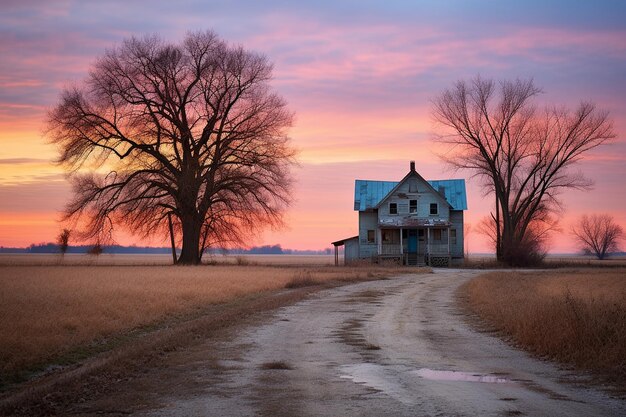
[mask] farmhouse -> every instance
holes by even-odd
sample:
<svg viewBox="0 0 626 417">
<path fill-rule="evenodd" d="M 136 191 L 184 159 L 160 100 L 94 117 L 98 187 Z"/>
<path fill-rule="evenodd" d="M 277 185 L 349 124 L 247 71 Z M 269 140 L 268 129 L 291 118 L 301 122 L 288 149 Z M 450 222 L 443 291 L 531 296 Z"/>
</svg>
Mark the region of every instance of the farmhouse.
<svg viewBox="0 0 626 417">
<path fill-rule="evenodd" d="M 399 182 L 362 180 L 355 180 L 354 210 L 359 211 L 359 232 L 357 236 L 333 242 L 335 249 L 335 262 L 338 263 L 338 248 L 345 245 L 344 254 L 345 263 L 366 259 L 375 262 L 391 260 L 407 265 L 449 266 L 455 261 L 463 258 L 464 241 L 463 230 L 463 211 L 467 209 L 465 181 L 461 179 L 427 181 L 415 171 L 415 162 L 411 160 L 409 173 Z"/>
</svg>

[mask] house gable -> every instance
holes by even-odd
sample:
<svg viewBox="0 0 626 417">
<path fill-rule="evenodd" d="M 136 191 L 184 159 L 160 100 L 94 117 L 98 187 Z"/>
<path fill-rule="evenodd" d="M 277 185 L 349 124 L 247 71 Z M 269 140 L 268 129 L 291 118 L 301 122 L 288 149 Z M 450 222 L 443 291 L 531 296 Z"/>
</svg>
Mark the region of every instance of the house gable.
<svg viewBox="0 0 626 417">
<path fill-rule="evenodd" d="M 378 224 L 396 227 L 422 224 L 447 224 L 450 216 L 450 206 L 443 196 L 436 191 L 422 178 L 416 174 L 412 174 L 400 182 L 397 187 L 381 200 L 377 207 Z"/>
<path fill-rule="evenodd" d="M 452 207 L 445 197 L 435 190 L 431 184 L 415 171 L 411 170 L 393 189 L 389 191 L 387 195 L 377 204 L 375 208 L 384 211 L 385 205 L 389 203 L 391 199 L 398 200 L 400 205 L 398 208 L 400 214 L 409 214 L 409 205 L 410 197 L 412 196 L 418 199 L 425 194 L 429 193 L 433 195 L 438 204 L 444 205 L 451 209 Z M 407 210 L 400 210 L 400 208 L 404 209 L 404 201 L 401 200 L 406 200 Z M 425 217 L 424 215 L 419 217 Z"/>
</svg>

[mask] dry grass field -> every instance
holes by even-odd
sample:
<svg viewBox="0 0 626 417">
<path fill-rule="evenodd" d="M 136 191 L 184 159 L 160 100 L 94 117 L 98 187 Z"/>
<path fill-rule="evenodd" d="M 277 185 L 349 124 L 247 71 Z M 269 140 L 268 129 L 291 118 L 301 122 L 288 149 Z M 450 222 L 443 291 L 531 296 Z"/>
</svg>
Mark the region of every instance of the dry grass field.
<svg viewBox="0 0 626 417">
<path fill-rule="evenodd" d="M 59 254 L 0 254 L 0 266 L 15 266 L 19 265 L 30 266 L 82 265 L 87 266 L 116 266 L 127 265 L 131 266 L 144 265 L 149 266 L 172 265 L 172 255 L 156 254 L 109 254 L 105 253 L 98 256 L 93 256 L 81 254 L 67 254 L 63 257 Z M 204 264 L 247 265 L 277 265 L 300 266 L 321 266 L 334 264 L 334 255 L 204 255 L 203 260 Z"/>
<path fill-rule="evenodd" d="M 626 256 L 619 255 L 613 256 L 603 260 L 598 260 L 595 256 L 579 255 L 558 255 L 548 254 L 543 261 L 541 267 L 549 269 L 558 268 L 577 268 L 581 267 L 614 268 L 626 268 Z M 494 269 L 507 268 L 507 266 L 496 261 L 495 255 L 471 254 L 465 258 L 462 266 L 466 268 L 483 269 Z"/>
<path fill-rule="evenodd" d="M 0 371 L 0 382 L 15 379 L 18 373 L 28 369 L 36 369 L 55 361 L 82 346 L 90 346 L 107 343 L 107 338 L 150 326 L 173 317 L 197 314 L 210 305 L 235 301 L 268 291 L 323 283 L 372 279 L 399 273 L 397 268 L 308 266 L 217 265 L 190 267 L 159 266 L 84 266 L 80 265 L 60 266 L 36 266 L 14 265 L 0 267 Z"/>
<path fill-rule="evenodd" d="M 587 370 L 598 371 L 623 387 L 626 383 L 626 268 L 592 269 L 519 272 L 512 271 L 487 273 L 465 284 L 461 289 L 461 294 L 466 297 L 470 308 L 493 327 L 511 336 L 515 342 L 538 355 L 555 359 Z"/>
</svg>

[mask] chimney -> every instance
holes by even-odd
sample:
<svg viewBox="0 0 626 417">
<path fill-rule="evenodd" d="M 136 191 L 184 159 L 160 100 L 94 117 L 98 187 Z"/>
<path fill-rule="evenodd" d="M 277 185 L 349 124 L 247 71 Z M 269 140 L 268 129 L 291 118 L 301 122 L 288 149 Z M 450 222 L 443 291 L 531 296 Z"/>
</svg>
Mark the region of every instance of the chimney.
<svg viewBox="0 0 626 417">
<path fill-rule="evenodd" d="M 410 161 L 410 170 L 411 172 L 415 172 L 415 161 Z"/>
</svg>

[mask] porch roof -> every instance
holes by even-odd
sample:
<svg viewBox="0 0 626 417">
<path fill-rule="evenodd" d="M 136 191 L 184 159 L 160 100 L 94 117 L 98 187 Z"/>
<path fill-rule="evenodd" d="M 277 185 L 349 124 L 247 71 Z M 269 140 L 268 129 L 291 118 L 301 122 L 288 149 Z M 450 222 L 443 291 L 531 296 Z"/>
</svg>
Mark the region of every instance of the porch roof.
<svg viewBox="0 0 626 417">
<path fill-rule="evenodd" d="M 333 242 L 330 243 L 335 246 L 335 247 L 344 245 L 346 241 L 353 240 L 358 240 L 359 236 L 357 236 L 359 235 L 344 239 L 343 239 Z"/>
<path fill-rule="evenodd" d="M 393 181 L 355 180 L 355 189 L 354 210 L 359 211 L 364 211 L 375 208 L 400 182 Z M 428 180 L 428 183 L 436 190 L 440 191 L 454 210 L 467 210 L 467 203 L 465 179 L 448 179 L 446 180 Z"/>
<path fill-rule="evenodd" d="M 429 228 L 440 227 L 449 227 L 453 224 L 448 221 L 440 219 L 425 219 L 413 218 L 400 217 L 396 218 L 386 218 L 382 221 L 378 223 L 379 227 L 404 227 L 408 228 L 423 227 Z"/>
</svg>

